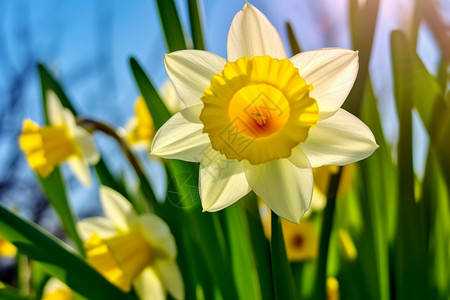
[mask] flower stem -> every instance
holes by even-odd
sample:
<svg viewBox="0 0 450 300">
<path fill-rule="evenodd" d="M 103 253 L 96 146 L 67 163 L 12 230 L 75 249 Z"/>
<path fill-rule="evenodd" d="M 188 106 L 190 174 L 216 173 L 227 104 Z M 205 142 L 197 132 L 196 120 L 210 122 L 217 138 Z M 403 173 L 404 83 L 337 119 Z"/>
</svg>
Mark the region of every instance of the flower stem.
<svg viewBox="0 0 450 300">
<path fill-rule="evenodd" d="M 272 275 L 273 288 L 275 297 L 275 299 L 297 299 L 297 293 L 289 263 L 287 257 L 281 225 L 281 221 L 278 216 L 272 210 L 271 221 L 271 228 L 272 232 L 271 243 L 271 253 Z"/>
<path fill-rule="evenodd" d="M 320 244 L 319 253 L 316 272 L 315 285 L 314 299 L 326 299 L 326 279 L 327 262 L 330 237 L 332 229 L 334 212 L 336 204 L 336 198 L 340 179 L 342 171 L 342 167 L 339 167 L 339 171 L 336 173 L 331 175 L 329 184 L 327 192 L 327 203 L 324 212 L 323 220 L 320 238 Z"/>
<path fill-rule="evenodd" d="M 155 208 L 156 204 L 156 197 L 150 184 L 139 162 L 136 157 L 126 143 L 123 138 L 119 136 L 115 130 L 110 126 L 104 123 L 97 121 L 89 119 L 77 119 L 77 124 L 82 127 L 91 132 L 96 131 L 102 132 L 116 140 L 119 145 L 136 173 L 143 193 L 145 197 L 149 200 L 150 204 Z M 136 206 L 136 210 L 140 213 L 148 212 L 148 207 L 143 203 Z"/>
</svg>

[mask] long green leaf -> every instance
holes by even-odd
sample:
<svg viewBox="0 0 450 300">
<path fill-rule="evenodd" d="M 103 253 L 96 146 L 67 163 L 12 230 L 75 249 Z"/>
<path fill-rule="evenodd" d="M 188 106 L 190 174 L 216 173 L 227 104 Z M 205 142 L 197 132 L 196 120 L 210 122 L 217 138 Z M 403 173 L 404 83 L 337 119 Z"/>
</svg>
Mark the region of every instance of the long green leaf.
<svg viewBox="0 0 450 300">
<path fill-rule="evenodd" d="M 190 20 L 191 31 L 194 47 L 196 49 L 200 50 L 204 50 L 205 48 L 202 30 L 202 26 L 200 14 L 197 0 L 188 0 L 188 4 Z"/>
<path fill-rule="evenodd" d="M 235 281 L 240 299 L 262 299 L 261 290 L 259 286 L 259 280 L 254 259 L 247 219 L 241 202 L 251 199 L 242 199 L 238 202 L 224 210 L 228 235 L 230 243 L 230 250 L 232 267 Z"/>
<path fill-rule="evenodd" d="M 15 291 L 11 289 L 8 289 L 0 288 L 0 299 L 5 300 L 37 300 L 37 298 L 26 296 L 21 295 L 18 291 Z"/>
<path fill-rule="evenodd" d="M 290 22 L 286 22 L 286 27 L 288 35 L 291 51 L 293 56 L 301 52 L 301 48 L 296 37 L 291 24 Z"/>
<path fill-rule="evenodd" d="M 390 281 L 388 249 L 389 242 L 392 241 L 395 231 L 395 220 L 397 208 L 397 178 L 395 166 L 392 161 L 390 148 L 385 140 L 378 111 L 376 99 L 370 83 L 369 77 L 366 86 L 366 92 L 361 113 L 362 120 L 369 126 L 374 134 L 377 142 L 380 146 L 374 154 L 369 158 L 360 163 L 361 179 L 363 186 L 360 190 L 361 195 L 360 200 L 366 226 L 361 238 L 364 239 L 369 237 L 373 240 L 363 244 L 369 244 L 374 247 L 360 254 L 365 255 L 374 251 L 375 255 L 375 259 L 360 260 L 366 264 L 364 269 L 373 268 L 373 264 L 375 263 L 376 272 L 372 273 L 378 276 L 378 279 L 368 281 L 373 285 L 376 285 L 377 292 L 372 292 L 371 294 L 379 294 L 378 299 L 390 299 Z"/>
<path fill-rule="evenodd" d="M 171 115 L 149 78 L 137 60 L 133 56 L 130 59 L 130 66 L 134 77 L 140 92 L 145 101 L 150 112 L 156 129 L 159 129 L 171 116 Z"/>
<path fill-rule="evenodd" d="M 66 194 L 64 182 L 63 182 L 59 168 L 55 168 L 55 169 L 48 177 L 44 178 L 39 177 L 40 182 L 43 189 L 50 203 L 57 213 L 61 222 L 67 233 L 76 246 L 78 251 L 82 254 L 84 254 L 84 249 L 82 241 L 78 234 L 75 223 L 75 219 L 72 213 Z"/>
<path fill-rule="evenodd" d="M 272 273 L 270 251 L 270 244 L 265 235 L 262 224 L 258 207 L 256 195 L 252 193 L 245 198 L 251 198 L 244 202 L 246 208 L 247 218 L 256 262 L 256 266 L 259 278 L 262 297 L 265 300 L 273 299 Z"/>
<path fill-rule="evenodd" d="M 336 205 L 337 190 L 338 190 L 340 179 L 342 171 L 342 167 L 340 167 L 338 173 L 331 175 L 327 193 L 327 203 L 324 212 L 320 237 L 319 249 L 317 267 L 315 279 L 315 298 L 325 300 L 326 298 L 326 290 L 327 270 L 329 251 L 329 247 L 331 234 L 333 225 L 334 213 Z"/>
<path fill-rule="evenodd" d="M 272 272 L 272 276 L 275 299 L 297 299 L 297 295 L 289 263 L 287 257 L 281 225 L 281 221 L 278 216 L 272 211 L 271 220 L 271 228 L 272 232 L 271 241 L 271 252 Z"/>
<path fill-rule="evenodd" d="M 2 205 L 0 205 L 0 233 L 4 238 L 12 243 L 23 253 L 33 260 L 39 261 L 48 273 L 65 283 L 76 292 L 90 299 L 133 299 L 133 297 L 120 291 L 94 270 L 79 256 L 71 251 L 63 244 L 33 224 L 17 215 Z"/>
<path fill-rule="evenodd" d="M 413 85 L 411 78 L 415 74 L 411 74 L 408 66 L 409 58 L 406 54 L 410 51 L 408 47 L 409 42 L 404 34 L 399 31 L 393 31 L 391 37 L 391 45 L 394 75 L 394 88 L 400 127 L 399 133 L 398 154 L 398 183 L 399 187 L 398 192 L 399 202 L 397 235 L 395 243 L 395 287 L 397 299 L 410 299 L 414 298 L 425 299 L 427 296 L 427 289 L 426 264 L 420 263 L 413 263 L 422 261 L 426 256 L 425 242 L 422 230 L 422 224 L 418 223 L 419 218 L 418 209 L 415 198 L 414 191 L 414 179 L 412 149 L 412 127 Z"/>
<path fill-rule="evenodd" d="M 175 0 L 156 0 L 158 8 L 160 19 L 162 26 L 166 42 L 167 47 L 169 52 L 186 49 L 186 44 L 183 32 L 180 21 L 174 1 Z"/>
<path fill-rule="evenodd" d="M 365 85 L 368 74 L 373 41 L 377 18 L 379 5 L 380 0 L 374 0 L 362 2 L 355 0 L 350 0 L 349 5 L 350 19 L 353 47 L 354 49 L 359 51 L 359 73 L 357 77 L 353 88 L 344 104 L 344 108 L 348 109 L 352 113 L 358 116 L 360 111 L 364 94 Z"/>
<path fill-rule="evenodd" d="M 416 53 L 414 48 L 410 43 L 404 33 L 397 31 L 392 37 L 394 47 L 392 53 L 394 62 L 397 62 L 394 70 L 398 69 L 402 69 L 405 76 L 401 79 L 409 84 L 410 92 L 410 96 L 425 126 L 430 137 L 431 145 L 435 150 L 448 186 L 450 186 L 450 157 L 448 154 L 448 141 L 450 138 L 450 109 L 448 103 L 444 98 L 443 93 L 438 83 L 432 75 L 430 75 L 426 68 Z"/>
</svg>

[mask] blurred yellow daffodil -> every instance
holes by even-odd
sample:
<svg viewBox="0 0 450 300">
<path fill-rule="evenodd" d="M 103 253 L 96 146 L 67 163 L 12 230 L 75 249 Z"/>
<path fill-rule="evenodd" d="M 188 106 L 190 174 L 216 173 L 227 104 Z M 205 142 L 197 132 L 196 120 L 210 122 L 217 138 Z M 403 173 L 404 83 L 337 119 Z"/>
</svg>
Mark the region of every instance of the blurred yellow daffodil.
<svg viewBox="0 0 450 300">
<path fill-rule="evenodd" d="M 351 237 L 347 231 L 343 229 L 340 229 L 338 233 L 340 245 L 344 258 L 348 260 L 355 260 L 357 257 L 357 250 L 355 245 Z"/>
<path fill-rule="evenodd" d="M 131 146 L 136 149 L 141 149 L 145 150 L 149 148 L 155 134 L 155 129 L 153 121 L 147 106 L 142 96 L 140 96 L 135 103 L 135 112 L 136 116 L 130 119 L 125 129 L 127 133 L 126 136 L 126 142 Z"/>
<path fill-rule="evenodd" d="M 59 280 L 55 278 L 50 278 L 46 284 L 43 291 L 42 300 L 70 300 L 75 299 L 72 290 L 67 286 Z"/>
<path fill-rule="evenodd" d="M 340 299 L 339 284 L 339 283 L 335 277 L 329 277 L 326 282 L 326 299 L 329 300 L 338 300 Z"/>
<path fill-rule="evenodd" d="M 303 261 L 317 258 L 318 248 L 318 238 L 314 230 L 314 225 L 312 221 L 307 218 L 303 218 L 300 225 L 292 223 L 281 218 L 281 223 L 287 256 L 290 261 Z M 259 202 L 259 207 L 261 215 L 264 232 L 267 238 L 271 240 L 271 215 L 270 210 L 267 209 L 267 205 L 262 201 Z"/>
<path fill-rule="evenodd" d="M 135 116 L 130 119 L 125 127 L 125 138 L 127 143 L 136 150 L 149 150 L 155 134 L 155 129 L 152 117 L 143 97 L 139 96 L 135 103 Z M 167 81 L 163 86 L 160 91 L 161 98 L 171 114 L 178 112 L 184 108 L 184 104 L 179 99 L 171 81 Z"/>
<path fill-rule="evenodd" d="M 77 224 L 81 236 L 85 243 L 87 260 L 98 272 L 123 291 L 129 291 L 133 285 L 139 296 L 143 299 L 166 299 L 166 290 L 176 299 L 184 299 L 184 286 L 180 271 L 175 261 L 177 253 L 175 241 L 166 223 L 155 215 L 149 213 L 137 215 L 128 201 L 118 193 L 108 187 L 101 187 L 100 192 L 100 197 L 105 216 L 85 219 Z"/>
<path fill-rule="evenodd" d="M 310 206 L 313 190 L 313 179 L 312 168 L 324 165 L 344 165 L 366 158 L 378 147 L 370 129 L 356 117 L 340 108 L 352 87 L 358 71 L 358 53 L 351 50 L 334 48 L 303 52 L 288 59 L 279 34 L 260 11 L 246 2 L 234 18 L 229 31 L 227 44 L 228 60 L 209 52 L 196 50 L 182 50 L 165 55 L 165 66 L 179 96 L 187 108 L 176 114 L 159 129 L 154 138 L 151 153 L 165 158 L 200 162 L 200 194 L 204 211 L 218 211 L 232 204 L 252 190 L 267 203 L 276 214 L 297 224 Z"/>
<path fill-rule="evenodd" d="M 47 107 L 48 117 L 50 125 L 41 127 L 29 119 L 24 120 L 22 129 L 22 133 L 19 138 L 19 145 L 25 154 L 30 167 L 34 169 L 40 176 L 45 177 L 49 175 L 55 167 L 64 162 L 67 162 L 76 176 L 84 185 L 89 186 L 91 181 L 89 170 L 89 165 L 97 163 L 100 157 L 93 138 L 84 128 L 77 126 L 74 116 L 69 110 L 62 107 L 58 98 L 51 90 L 47 95 Z"/>
<path fill-rule="evenodd" d="M 331 165 L 329 166 L 324 166 L 317 168 L 313 168 L 314 185 L 313 198 L 311 204 L 311 211 L 320 211 L 325 207 L 326 203 L 327 193 L 330 180 L 331 176 L 337 173 L 340 167 Z M 339 183 L 338 195 L 342 195 L 349 190 L 352 184 L 353 178 L 356 172 L 356 168 L 355 164 L 349 164 L 343 167 Z"/>
<path fill-rule="evenodd" d="M 0 238 L 0 257 L 13 258 L 17 255 L 17 249 L 13 244 L 6 240 L 1 237 Z"/>
</svg>

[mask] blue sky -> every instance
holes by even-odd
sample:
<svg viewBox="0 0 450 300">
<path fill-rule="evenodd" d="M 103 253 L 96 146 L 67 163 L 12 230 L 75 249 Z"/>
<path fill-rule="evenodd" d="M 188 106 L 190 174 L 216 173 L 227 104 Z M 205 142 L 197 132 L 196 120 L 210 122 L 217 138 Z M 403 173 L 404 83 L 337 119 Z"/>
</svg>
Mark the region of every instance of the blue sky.
<svg viewBox="0 0 450 300">
<path fill-rule="evenodd" d="M 42 118 L 38 80 L 35 64 L 42 61 L 58 76 L 71 100 L 83 116 L 98 119 L 116 126 L 123 126 L 133 113 L 133 102 L 139 94 L 128 65 L 129 56 L 135 56 L 147 70 L 152 80 L 160 87 L 167 79 L 163 65 L 163 56 L 166 51 L 155 1 L 99 1 L 58 1 L 54 0 L 34 1 L 1 0 L 0 8 L 0 108 L 4 110 L 12 96 L 11 87 L 16 77 L 23 78 L 20 94 L 15 101 L 20 101 L 20 107 L 10 119 L 18 122 L 0 123 L 0 125 L 11 124 L 8 130 L 3 129 L 0 138 L 0 166 L 5 166 L 10 153 L 18 150 L 16 139 L 23 118 L 31 118 L 39 122 Z M 286 45 L 285 20 L 291 21 L 303 49 L 308 50 L 326 47 L 351 47 L 347 21 L 347 0 L 323 0 L 319 1 L 301 0 L 256 0 L 250 2 L 262 11 L 279 31 Z M 379 99 L 379 106 L 388 139 L 395 144 L 397 131 L 396 116 L 392 93 L 391 68 L 389 54 L 389 32 L 394 28 L 402 27 L 409 0 L 382 0 L 378 27 L 376 33 L 371 71 L 374 87 Z M 204 15 L 204 25 L 207 49 L 226 58 L 226 38 L 229 26 L 234 15 L 245 2 L 241 0 L 220 1 L 216 0 L 200 1 Z M 418 52 L 432 73 L 436 72 L 439 55 L 433 40 L 426 27 L 422 26 L 419 38 Z M 121 172 L 125 163 L 119 150 L 112 142 L 100 136 L 96 138 L 104 153 L 108 149 L 106 159 L 117 175 Z M 415 165 L 418 172 L 422 172 L 426 137 L 420 126 L 415 125 Z M 188 39 L 188 16 L 185 1 L 176 0 L 177 7 Z M 74 198 L 86 199 L 76 203 L 81 211 L 95 190 L 86 192 L 77 188 Z M 163 177 L 160 167 L 155 163 L 150 163 L 149 171 L 158 174 L 161 194 Z M 29 169 L 24 176 L 32 176 Z"/>
</svg>

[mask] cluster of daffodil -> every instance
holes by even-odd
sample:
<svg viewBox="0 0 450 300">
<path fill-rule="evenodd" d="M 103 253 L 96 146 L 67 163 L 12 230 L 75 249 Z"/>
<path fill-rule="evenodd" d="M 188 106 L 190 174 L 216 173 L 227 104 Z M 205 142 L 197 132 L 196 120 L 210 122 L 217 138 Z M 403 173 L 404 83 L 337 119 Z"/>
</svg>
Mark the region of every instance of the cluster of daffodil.
<svg viewBox="0 0 450 300">
<path fill-rule="evenodd" d="M 388 253 L 393 240 L 392 218 L 383 216 L 381 205 L 365 202 L 378 192 L 365 175 L 370 167 L 383 168 L 375 164 L 364 164 L 362 169 L 355 163 L 370 156 L 378 147 L 374 134 L 359 118 L 342 108 L 357 78 L 359 64 L 358 51 L 334 48 L 301 52 L 289 58 L 277 30 L 258 9 L 246 2 L 233 19 L 228 34 L 226 59 L 205 50 L 180 50 L 165 55 L 164 62 L 169 80 L 158 94 L 137 61 L 131 58 L 130 64 L 141 93 L 134 105 L 135 115 L 122 130 L 98 121 L 79 118 L 61 90 L 43 79 L 44 110 L 47 123 L 41 126 L 30 120 L 24 120 L 19 144 L 30 166 L 36 173 L 67 234 L 67 243 L 58 240 L 6 208 L 0 207 L 0 256 L 17 257 L 18 270 L 29 270 L 35 283 L 18 291 L 10 285 L 0 285 L 0 296 L 26 292 L 34 299 L 167 299 L 326 299 L 357 298 L 368 296 L 388 300 L 391 281 L 382 278 L 390 272 Z M 76 178 L 86 186 L 98 185 L 103 215 L 78 221 L 71 210 L 59 167 L 68 164 Z M 117 140 L 134 170 L 138 184 L 131 188 L 110 172 L 97 149 L 93 134 L 98 130 Z M 153 163 L 163 164 L 167 173 L 166 199 L 157 199 L 148 176 L 136 155 L 139 150 L 149 154 L 143 159 L 160 158 Z M 376 112 L 366 108 L 366 119 L 378 129 Z M 20 285 L 30 284 L 28 278 L 21 276 Z M 20 257 L 26 257 L 38 263 L 30 265 Z M 92 180 L 90 167 L 94 168 L 98 176 Z M 414 221 L 406 218 L 399 228 Z M 434 235 L 428 247 L 436 247 Z M 450 234 L 443 243 L 450 245 Z M 401 258 L 401 267 L 409 263 Z M 377 271 L 364 270 L 368 265 Z M 353 290 L 353 280 L 359 289 Z"/>
</svg>

